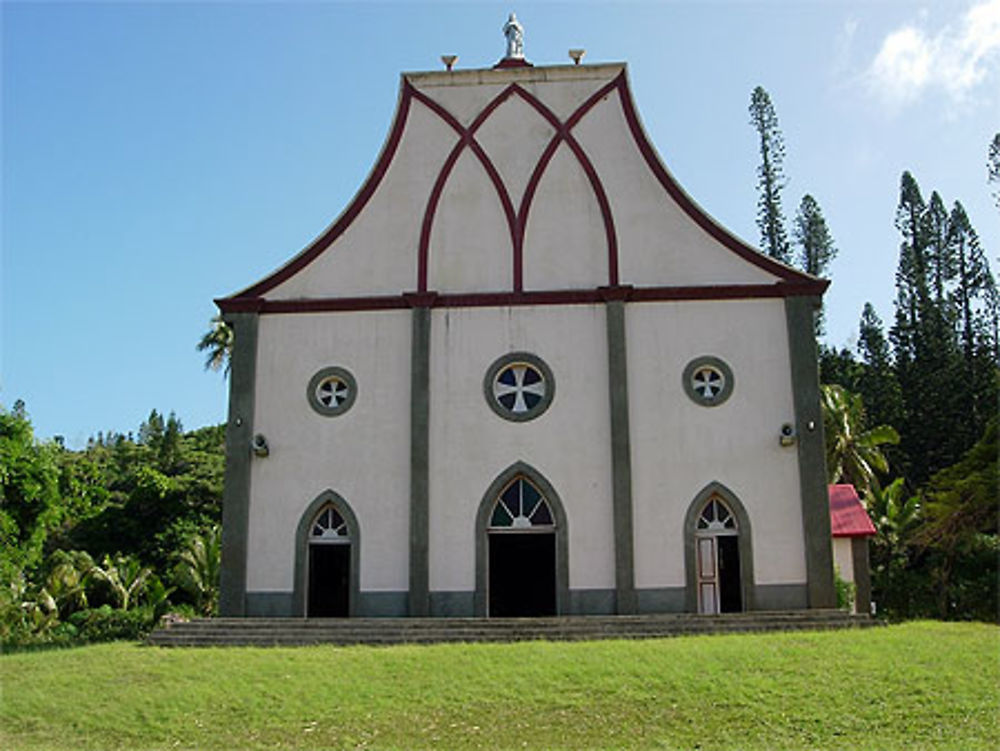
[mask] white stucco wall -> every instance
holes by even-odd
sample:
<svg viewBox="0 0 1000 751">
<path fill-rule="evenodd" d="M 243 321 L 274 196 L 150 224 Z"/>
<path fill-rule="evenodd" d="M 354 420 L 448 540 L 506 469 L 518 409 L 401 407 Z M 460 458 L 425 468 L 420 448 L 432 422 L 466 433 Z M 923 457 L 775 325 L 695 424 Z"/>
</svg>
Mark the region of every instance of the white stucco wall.
<svg viewBox="0 0 1000 751">
<path fill-rule="evenodd" d="M 560 144 L 540 181 L 528 218 L 524 241 L 524 288 L 530 290 L 591 288 L 609 285 L 607 237 L 600 208 L 588 179 L 575 156 L 566 144 Z"/>
<path fill-rule="evenodd" d="M 265 434 L 270 446 L 270 457 L 252 459 L 249 522 L 247 586 L 249 591 L 291 591 L 293 583 L 295 532 L 304 509 L 327 488 L 338 492 L 350 505 L 358 519 L 361 535 L 360 584 L 363 590 L 406 590 L 408 586 L 409 506 L 409 392 L 411 312 L 396 311 L 261 316 L 259 330 L 254 431 Z M 347 412 L 335 417 L 322 416 L 312 409 L 306 398 L 307 384 L 316 371 L 333 364 L 351 371 L 358 384 L 357 400 Z"/>
<path fill-rule="evenodd" d="M 841 578 L 846 581 L 854 582 L 854 576 L 852 546 L 852 538 L 848 537 L 833 537 L 833 550 L 834 564 L 839 573 Z"/>
<path fill-rule="evenodd" d="M 524 461 L 543 475 L 558 493 L 568 517 L 569 583 L 572 588 L 613 588 L 614 566 L 605 312 L 601 305 L 504 309 L 436 309 L 432 315 L 430 429 L 430 587 L 432 591 L 469 591 L 475 588 L 475 519 L 481 501 L 493 480 L 516 461 Z M 530 422 L 514 423 L 497 416 L 486 403 L 483 386 L 485 372 L 498 357 L 514 351 L 530 351 L 548 364 L 556 382 L 555 398 L 546 412 Z"/>
<path fill-rule="evenodd" d="M 713 481 L 722 483 L 740 499 L 752 522 L 755 581 L 759 584 L 802 583 L 806 580 L 797 450 L 778 445 L 780 425 L 795 421 L 783 300 L 652 303 L 628 306 L 627 315 L 636 584 L 639 588 L 684 586 L 683 523 L 688 507 L 701 490 Z M 682 371 L 693 358 L 709 354 L 724 360 L 733 371 L 735 387 L 728 401 L 716 407 L 699 406 L 686 396 L 682 384 Z"/>
<path fill-rule="evenodd" d="M 508 224 L 495 188 L 482 165 L 470 149 L 466 149 L 458 159 L 442 192 L 440 204 L 433 223 L 429 251 L 428 288 L 440 292 L 480 292 L 510 289 L 513 283 L 512 242 Z"/>
</svg>

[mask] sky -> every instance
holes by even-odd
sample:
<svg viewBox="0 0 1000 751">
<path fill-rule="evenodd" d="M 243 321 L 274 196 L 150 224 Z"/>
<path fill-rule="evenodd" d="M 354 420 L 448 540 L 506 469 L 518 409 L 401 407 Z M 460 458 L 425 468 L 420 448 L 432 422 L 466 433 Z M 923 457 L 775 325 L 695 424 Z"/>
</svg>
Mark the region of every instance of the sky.
<svg viewBox="0 0 1000 751">
<path fill-rule="evenodd" d="M 900 237 L 893 225 L 901 173 L 910 170 L 924 193 L 963 203 L 997 272 L 1000 253 L 1000 214 L 985 172 L 988 144 L 1000 127 L 1000 0 L 821 2 L 771 0 L 767 2 L 236 2 L 0 3 L 2 137 L 0 199 L 0 406 L 23 400 L 40 439 L 61 436 L 76 449 L 98 432 L 134 432 L 151 411 L 176 412 L 187 430 L 225 421 L 228 389 L 223 375 L 205 370 L 196 345 L 216 311 L 213 300 L 247 287 L 293 257 L 341 213 L 371 170 L 393 119 L 401 72 L 442 69 L 441 54 L 458 54 L 457 68 L 492 67 L 505 53 L 502 25 L 513 10 L 525 28 L 525 56 L 536 65 L 567 64 L 569 48 L 585 48 L 585 62 L 626 61 L 642 124 L 674 177 L 711 216 L 752 245 L 760 243 L 756 222 L 758 146 L 747 112 L 752 88 L 763 85 L 772 98 L 786 146 L 784 212 L 789 221 L 806 192 L 818 200 L 840 253 L 828 271 L 827 344 L 854 347 L 861 308 L 869 300 L 887 325 L 893 317 L 894 279 Z"/>
</svg>

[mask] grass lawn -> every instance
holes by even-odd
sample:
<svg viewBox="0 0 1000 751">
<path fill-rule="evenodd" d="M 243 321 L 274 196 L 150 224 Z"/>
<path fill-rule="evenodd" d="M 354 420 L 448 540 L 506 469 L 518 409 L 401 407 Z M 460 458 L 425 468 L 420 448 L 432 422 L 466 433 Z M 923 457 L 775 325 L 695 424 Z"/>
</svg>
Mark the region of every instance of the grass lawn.
<svg viewBox="0 0 1000 751">
<path fill-rule="evenodd" d="M 811 749 L 997 749 L 1000 745 L 1000 629 L 991 625 L 920 622 L 864 631 L 691 637 L 661 640 L 412 647 L 163 649 L 124 643 L 0 656 L 0 749 L 197 749 L 502 748 Z"/>
</svg>

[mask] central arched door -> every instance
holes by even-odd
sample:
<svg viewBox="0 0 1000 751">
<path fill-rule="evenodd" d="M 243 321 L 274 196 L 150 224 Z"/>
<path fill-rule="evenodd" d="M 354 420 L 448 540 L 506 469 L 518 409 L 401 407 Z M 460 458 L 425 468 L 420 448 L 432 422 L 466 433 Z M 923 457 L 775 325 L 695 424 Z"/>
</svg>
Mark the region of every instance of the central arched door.
<svg viewBox="0 0 1000 751">
<path fill-rule="evenodd" d="M 555 615 L 557 611 L 557 578 L 556 525 L 552 510 L 539 488 L 522 474 L 514 478 L 502 490 L 497 498 L 490 516 L 487 533 L 488 553 L 488 615 L 495 617 L 519 617 Z"/>
<path fill-rule="evenodd" d="M 347 617 L 350 612 L 351 566 L 351 540 L 346 520 L 333 505 L 327 505 L 317 515 L 310 529 L 308 547 L 308 580 L 306 613 L 308 617 Z"/>
</svg>

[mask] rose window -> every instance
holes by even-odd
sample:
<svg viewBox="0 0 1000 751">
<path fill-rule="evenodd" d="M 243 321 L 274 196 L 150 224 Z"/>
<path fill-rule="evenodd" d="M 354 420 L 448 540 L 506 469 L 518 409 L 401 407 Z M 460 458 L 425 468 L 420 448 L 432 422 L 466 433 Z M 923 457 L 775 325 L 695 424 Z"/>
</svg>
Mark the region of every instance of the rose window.
<svg viewBox="0 0 1000 751">
<path fill-rule="evenodd" d="M 494 399 L 504 408 L 516 414 L 524 414 L 535 408 L 544 399 L 546 387 L 544 376 L 535 368 L 525 363 L 516 363 L 503 368 L 496 377 L 493 384 Z"/>
<path fill-rule="evenodd" d="M 521 422 L 531 420 L 544 412 L 552 401 L 555 385 L 551 371 L 541 359 L 529 353 L 511 353 L 500 358 L 488 369 L 484 382 L 485 397 L 492 410 L 504 419 Z"/>
<path fill-rule="evenodd" d="M 697 404 L 708 407 L 713 407 L 722 404 L 731 396 L 734 386 L 734 378 L 732 370 L 724 361 L 717 357 L 707 355 L 696 358 L 688 363 L 684 370 L 682 377 L 682 385 L 689 398 Z"/>
<path fill-rule="evenodd" d="M 326 416 L 335 416 L 346 412 L 353 404 L 357 394 L 357 386 L 354 378 L 349 371 L 341 367 L 332 366 L 322 369 L 311 378 L 307 387 L 307 398 L 311 407 L 320 414 Z"/>
<path fill-rule="evenodd" d="M 725 377 L 720 371 L 713 367 L 705 365 L 696 370 L 692 377 L 692 388 L 697 393 L 705 400 L 713 400 L 723 391 L 725 384 Z"/>
<path fill-rule="evenodd" d="M 336 376 L 331 376 L 321 381 L 316 390 L 316 397 L 319 402 L 329 409 L 334 409 L 338 407 L 347 400 L 349 393 L 349 386 L 345 381 Z"/>
</svg>

